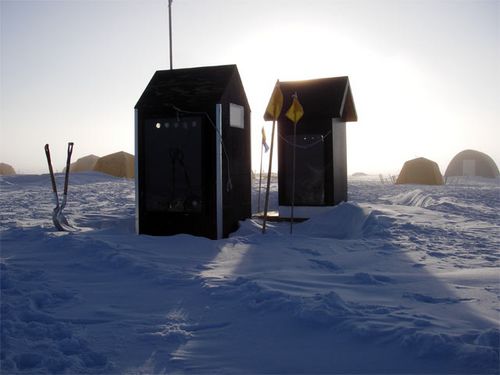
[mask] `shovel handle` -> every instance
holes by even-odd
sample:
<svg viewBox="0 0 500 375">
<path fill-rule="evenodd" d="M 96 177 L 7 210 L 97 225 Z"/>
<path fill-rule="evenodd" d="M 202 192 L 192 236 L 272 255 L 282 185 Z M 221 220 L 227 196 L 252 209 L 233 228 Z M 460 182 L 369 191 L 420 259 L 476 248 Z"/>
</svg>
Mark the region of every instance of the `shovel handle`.
<svg viewBox="0 0 500 375">
<path fill-rule="evenodd" d="M 64 193 L 65 197 L 67 195 L 69 175 L 70 165 L 71 157 L 74 143 L 73 142 L 69 142 L 68 145 L 67 156 L 66 165 L 65 176 L 64 189 Z"/>
<path fill-rule="evenodd" d="M 52 187 L 53 192 L 57 195 L 57 190 L 55 178 L 52 165 L 51 160 L 49 145 L 47 143 L 44 148 L 47 160 L 49 169 L 51 179 Z"/>
</svg>

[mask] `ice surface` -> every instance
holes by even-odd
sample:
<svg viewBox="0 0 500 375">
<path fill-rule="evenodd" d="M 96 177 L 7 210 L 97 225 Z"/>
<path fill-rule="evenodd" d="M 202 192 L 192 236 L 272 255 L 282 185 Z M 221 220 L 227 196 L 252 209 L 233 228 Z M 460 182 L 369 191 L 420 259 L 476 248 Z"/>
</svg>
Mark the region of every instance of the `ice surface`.
<svg viewBox="0 0 500 375">
<path fill-rule="evenodd" d="M 138 236 L 134 235 L 134 182 L 92 173 L 72 173 L 65 216 L 81 231 L 73 233 L 55 232 L 51 219 L 53 204 L 48 175 L 0 177 L 1 229 L 0 279 L 1 293 L 1 373 L 92 373 L 97 374 L 206 373 L 499 373 L 500 295 L 499 180 L 462 178 L 444 186 L 384 185 L 376 177 L 349 180 L 350 201 L 295 226 L 291 236 L 288 223 L 270 223 L 267 235 L 260 234 L 260 220 L 248 218 L 230 238 L 218 241 L 186 235 L 166 237 Z M 271 207 L 276 209 L 276 192 L 271 195 Z M 257 180 L 252 201 L 257 201 Z"/>
</svg>

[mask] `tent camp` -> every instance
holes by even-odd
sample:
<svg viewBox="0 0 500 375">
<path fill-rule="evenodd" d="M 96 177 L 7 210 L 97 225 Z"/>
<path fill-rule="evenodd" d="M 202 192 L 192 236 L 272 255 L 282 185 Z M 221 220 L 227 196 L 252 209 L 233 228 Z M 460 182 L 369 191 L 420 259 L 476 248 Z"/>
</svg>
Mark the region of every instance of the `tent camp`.
<svg viewBox="0 0 500 375">
<path fill-rule="evenodd" d="M 125 152 L 121 151 L 99 158 L 95 165 L 94 170 L 111 175 L 118 177 L 133 178 L 134 176 L 134 156 Z"/>
<path fill-rule="evenodd" d="M 446 177 L 459 176 L 479 176 L 483 177 L 494 178 L 499 176 L 499 170 L 493 159 L 488 155 L 478 151 L 472 150 L 465 150 L 458 153 L 450 162 L 446 170 L 445 175 Z"/>
<path fill-rule="evenodd" d="M 11 165 L 4 163 L 0 163 L 0 175 L 15 175 L 16 173 L 14 169 Z"/>
<path fill-rule="evenodd" d="M 406 161 L 396 181 L 396 184 L 413 184 L 436 185 L 442 185 L 444 182 L 442 175 L 436 162 L 422 157 L 407 161 Z"/>
<path fill-rule="evenodd" d="M 75 162 L 70 164 L 70 172 L 74 173 L 75 172 L 79 172 L 90 171 L 94 170 L 94 168 L 99 157 L 95 155 L 91 154 L 84 157 L 80 158 Z M 64 173 L 65 171 L 65 167 L 63 171 Z"/>
</svg>

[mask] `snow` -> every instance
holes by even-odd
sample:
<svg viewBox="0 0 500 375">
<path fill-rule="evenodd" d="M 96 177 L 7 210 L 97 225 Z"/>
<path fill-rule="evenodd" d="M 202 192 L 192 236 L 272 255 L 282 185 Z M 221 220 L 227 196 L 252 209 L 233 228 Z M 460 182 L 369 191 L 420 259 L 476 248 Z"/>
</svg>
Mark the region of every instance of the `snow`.
<svg viewBox="0 0 500 375">
<path fill-rule="evenodd" d="M 429 186 L 381 184 L 379 178 L 363 177 L 349 179 L 350 201 L 295 226 L 290 236 L 288 223 L 269 222 L 268 232 L 263 236 L 257 219 L 247 219 L 229 239 L 215 241 L 183 234 L 169 237 L 138 236 L 134 235 L 134 182 L 91 172 L 71 174 L 66 218 L 81 230 L 71 233 L 56 232 L 51 221 L 53 202 L 48 175 L 14 176 L 0 178 L 1 228 L 1 373 L 83 373 L 94 374 L 205 373 L 499 373 L 500 322 L 500 291 L 499 180 L 471 178 L 456 179 L 443 186 Z M 276 184 L 272 185 L 271 208 L 277 208 Z M 59 185 L 64 176 L 57 175 Z"/>
</svg>

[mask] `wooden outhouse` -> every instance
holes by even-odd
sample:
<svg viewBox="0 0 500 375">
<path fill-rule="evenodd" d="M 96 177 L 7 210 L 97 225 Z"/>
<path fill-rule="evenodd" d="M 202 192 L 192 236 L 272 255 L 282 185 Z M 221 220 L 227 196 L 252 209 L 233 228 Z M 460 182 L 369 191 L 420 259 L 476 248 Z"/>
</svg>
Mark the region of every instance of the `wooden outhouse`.
<svg viewBox="0 0 500 375">
<path fill-rule="evenodd" d="M 154 74 L 135 107 L 136 173 L 136 231 L 140 234 L 167 235 L 186 233 L 215 239 L 224 237 L 238 228 L 238 221 L 251 216 L 251 191 L 250 108 L 236 65 L 226 65 L 158 71 Z"/>
<path fill-rule="evenodd" d="M 347 199 L 346 122 L 357 122 L 357 115 L 348 76 L 300 81 L 279 82 L 284 98 L 283 110 L 278 122 L 278 174 L 279 196 L 279 216 L 289 217 L 291 212 L 292 195 L 292 169 L 293 123 L 284 115 L 292 102 L 292 96 L 296 93 L 305 113 L 296 126 L 296 154 L 294 216 L 300 218 L 307 218 Z"/>
</svg>

